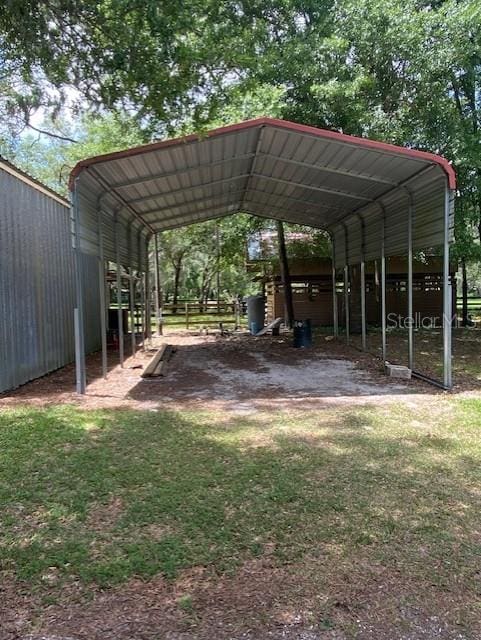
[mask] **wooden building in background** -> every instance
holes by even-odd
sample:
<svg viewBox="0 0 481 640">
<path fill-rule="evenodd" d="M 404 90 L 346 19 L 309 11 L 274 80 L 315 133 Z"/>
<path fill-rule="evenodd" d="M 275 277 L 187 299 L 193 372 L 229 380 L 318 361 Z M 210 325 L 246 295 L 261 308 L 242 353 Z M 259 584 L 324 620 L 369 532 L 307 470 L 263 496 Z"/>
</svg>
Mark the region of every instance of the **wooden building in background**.
<svg viewBox="0 0 481 640">
<path fill-rule="evenodd" d="M 295 318 L 299 320 L 310 319 L 314 326 L 333 326 L 332 271 L 330 258 L 289 260 Z M 442 316 L 443 301 L 442 280 L 442 257 L 429 257 L 426 261 L 414 260 L 413 269 L 413 310 L 416 322 Z M 407 259 L 400 257 L 386 258 L 386 313 L 405 318 L 407 310 Z M 380 281 L 379 274 L 380 264 L 370 261 L 366 266 L 366 307 L 367 323 L 376 325 L 381 323 Z M 272 275 L 262 278 L 266 300 L 266 321 L 270 322 L 277 317 L 284 317 L 284 298 L 280 275 L 275 266 Z M 343 326 L 345 313 L 343 274 L 339 272 L 337 282 L 337 299 L 339 323 Z M 452 266 L 453 298 L 453 314 L 455 311 L 456 293 L 455 289 L 454 266 Z"/>
</svg>

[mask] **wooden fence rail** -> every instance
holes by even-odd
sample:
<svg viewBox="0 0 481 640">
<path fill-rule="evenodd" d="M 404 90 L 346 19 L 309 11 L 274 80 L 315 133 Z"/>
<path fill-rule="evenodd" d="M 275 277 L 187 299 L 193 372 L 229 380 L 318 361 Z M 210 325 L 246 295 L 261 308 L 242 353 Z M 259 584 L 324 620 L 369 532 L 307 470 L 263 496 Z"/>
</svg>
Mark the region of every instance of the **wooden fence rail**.
<svg viewBox="0 0 481 640">
<path fill-rule="evenodd" d="M 235 302 L 225 302 L 209 301 L 206 303 L 200 303 L 197 301 L 187 301 L 183 300 L 176 303 L 167 303 L 162 305 L 161 309 L 162 321 L 168 326 L 185 324 L 186 329 L 192 326 L 215 324 L 222 322 L 225 324 L 231 324 L 237 327 L 240 323 L 241 309 L 239 303 Z"/>
</svg>

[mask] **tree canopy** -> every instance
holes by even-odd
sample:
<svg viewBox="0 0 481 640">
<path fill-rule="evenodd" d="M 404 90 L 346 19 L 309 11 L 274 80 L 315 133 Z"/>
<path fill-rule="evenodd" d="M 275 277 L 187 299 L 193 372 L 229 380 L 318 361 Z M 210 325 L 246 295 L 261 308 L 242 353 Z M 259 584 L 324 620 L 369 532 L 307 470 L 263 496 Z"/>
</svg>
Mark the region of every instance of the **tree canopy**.
<svg viewBox="0 0 481 640">
<path fill-rule="evenodd" d="M 49 166 L 67 165 L 82 155 L 88 155 L 89 140 L 102 140 L 102 151 L 171 134 L 197 130 L 259 115 L 274 115 L 308 124 L 441 153 L 453 161 L 458 175 L 455 257 L 471 262 L 480 260 L 481 214 L 481 6 L 478 0 L 265 0 L 159 2 L 152 0 L 51 0 L 41 3 L 30 0 L 5 0 L 0 13 L 0 105 L 2 149 L 28 163 L 40 152 Z M 49 130 L 65 140 L 28 146 L 34 138 L 18 133 L 26 126 Z M 42 113 L 52 119 L 44 126 L 39 126 L 34 114 Z M 66 106 L 68 126 L 61 127 Z"/>
</svg>

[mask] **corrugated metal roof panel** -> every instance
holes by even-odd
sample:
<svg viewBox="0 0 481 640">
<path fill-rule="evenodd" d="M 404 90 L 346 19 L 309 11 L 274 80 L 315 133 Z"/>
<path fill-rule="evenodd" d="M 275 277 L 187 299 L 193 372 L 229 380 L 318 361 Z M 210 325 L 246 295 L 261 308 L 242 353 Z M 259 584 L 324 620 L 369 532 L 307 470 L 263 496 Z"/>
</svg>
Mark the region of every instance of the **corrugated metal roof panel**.
<svg viewBox="0 0 481 640">
<path fill-rule="evenodd" d="M 386 255 L 405 254 L 407 245 L 408 187 L 414 198 L 413 242 L 415 247 L 440 244 L 443 238 L 444 196 L 446 182 L 454 188 L 454 173 L 445 160 L 434 155 L 282 121 L 265 118 L 208 132 L 204 137 L 190 136 L 82 161 L 72 173 L 72 186 L 75 182 L 79 193 L 82 249 L 90 254 L 96 251 L 98 228 L 96 221 L 99 201 L 108 218 L 120 210 L 122 231 L 118 233 L 122 260 L 129 260 L 128 225 L 133 222 L 146 225 L 146 234 L 241 211 L 327 229 L 337 237 L 348 231 L 348 263 L 360 262 L 362 251 L 360 215 L 364 221 L 364 247 L 367 260 L 379 256 L 382 210 L 386 220 Z M 345 248 L 338 247 L 337 265 L 343 264 Z M 111 242 L 106 240 L 106 257 L 113 260 Z"/>
</svg>

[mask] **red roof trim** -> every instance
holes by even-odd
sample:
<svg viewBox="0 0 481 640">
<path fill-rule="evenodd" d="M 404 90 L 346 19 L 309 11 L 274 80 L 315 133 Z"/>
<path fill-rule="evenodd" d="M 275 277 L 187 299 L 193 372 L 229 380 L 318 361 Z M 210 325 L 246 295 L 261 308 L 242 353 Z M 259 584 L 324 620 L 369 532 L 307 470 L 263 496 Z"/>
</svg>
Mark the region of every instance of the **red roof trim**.
<svg viewBox="0 0 481 640">
<path fill-rule="evenodd" d="M 358 137 L 278 119 L 264 117 L 214 129 L 207 132 L 205 136 L 194 134 L 139 146 L 124 150 L 92 157 L 78 162 L 70 173 L 69 188 L 73 190 L 74 182 L 83 169 L 95 164 L 128 157 L 149 152 L 168 147 L 201 140 L 255 127 L 266 125 L 326 139 L 331 139 L 336 141 L 371 149 L 409 157 L 430 162 L 439 165 L 447 175 L 449 188 L 453 190 L 456 186 L 456 175 L 454 169 L 444 157 L 431 153 L 412 149 L 369 139 Z"/>
</svg>

